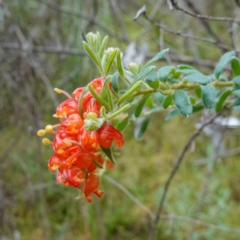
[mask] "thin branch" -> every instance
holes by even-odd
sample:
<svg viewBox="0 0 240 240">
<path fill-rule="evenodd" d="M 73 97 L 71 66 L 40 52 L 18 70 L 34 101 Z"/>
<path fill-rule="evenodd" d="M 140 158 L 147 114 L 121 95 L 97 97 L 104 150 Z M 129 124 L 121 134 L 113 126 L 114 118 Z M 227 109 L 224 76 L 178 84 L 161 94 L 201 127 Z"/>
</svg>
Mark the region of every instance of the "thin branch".
<svg viewBox="0 0 240 240">
<path fill-rule="evenodd" d="M 146 212 L 147 212 L 152 219 L 156 218 L 155 217 L 155 214 L 142 203 L 134 196 L 122 185 L 120 184 L 116 181 L 110 177 L 105 175 L 103 175 L 103 179 L 104 178 L 108 181 L 112 183 L 112 184 L 116 186 L 122 191 L 135 203 Z"/>
<path fill-rule="evenodd" d="M 163 207 L 168 190 L 169 187 L 183 159 L 187 151 L 196 137 L 200 134 L 205 127 L 213 122 L 220 114 L 219 112 L 218 114 L 213 117 L 201 126 L 198 130 L 194 132 L 185 145 L 182 151 L 177 159 L 173 168 L 170 174 L 164 187 L 164 190 L 161 198 L 159 204 L 157 211 L 152 227 L 150 231 L 149 240 L 153 240 L 156 233 L 157 226 L 159 221 L 160 217 Z"/>
<path fill-rule="evenodd" d="M 142 12 L 142 14 L 145 18 L 148 21 L 157 27 L 163 29 L 168 32 L 185 38 L 192 39 L 198 41 L 203 42 L 217 46 L 222 49 L 227 51 L 231 50 L 231 48 L 225 45 L 220 43 L 216 40 L 211 39 L 207 38 L 203 38 L 191 35 L 184 33 L 181 31 L 172 29 L 172 28 L 167 27 L 167 26 L 155 21 L 154 20 L 149 18 L 146 14 L 146 12 Z"/>
<path fill-rule="evenodd" d="M 210 21 L 217 21 L 232 22 L 240 24 L 240 20 L 234 19 L 235 18 L 225 17 L 218 17 L 203 15 L 194 13 L 187 10 L 181 7 L 177 4 L 175 0 L 170 0 L 173 6 L 176 10 L 179 10 L 185 13 L 186 14 L 196 18 L 204 19 Z"/>
<path fill-rule="evenodd" d="M 128 40 L 123 37 L 120 36 L 116 33 L 110 30 L 109 29 L 109 28 L 102 24 L 101 21 L 97 20 L 97 19 L 90 16 L 89 15 L 82 12 L 66 8 L 59 5 L 52 1 L 46 0 L 48 1 L 40 0 L 38 1 L 42 3 L 53 9 L 56 11 L 60 12 L 73 16 L 84 19 L 94 24 L 99 28 L 101 29 L 109 35 L 117 39 L 126 43 L 129 43 Z"/>
<path fill-rule="evenodd" d="M 212 29 L 212 28 L 208 21 L 204 20 L 206 19 L 199 18 L 199 19 L 201 23 L 209 34 L 220 44 L 223 44 L 221 40 L 219 39 L 218 35 L 216 35 Z M 195 7 L 194 3 L 189 0 L 185 0 L 188 6 L 192 9 L 195 14 L 200 15 L 201 15 L 201 12 Z M 171 0 L 172 2 L 174 1 L 172 0 Z"/>
</svg>

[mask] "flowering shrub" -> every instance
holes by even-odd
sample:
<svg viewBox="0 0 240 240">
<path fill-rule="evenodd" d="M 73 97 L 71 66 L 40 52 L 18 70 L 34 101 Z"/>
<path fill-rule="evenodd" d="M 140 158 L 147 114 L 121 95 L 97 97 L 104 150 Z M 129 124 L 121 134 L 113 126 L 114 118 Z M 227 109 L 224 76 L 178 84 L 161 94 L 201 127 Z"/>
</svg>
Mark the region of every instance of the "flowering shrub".
<svg viewBox="0 0 240 240">
<path fill-rule="evenodd" d="M 99 190 L 99 175 L 107 166 L 112 169 L 114 161 L 111 150 L 114 144 L 119 148 L 124 144 L 123 136 L 121 132 L 128 124 L 129 118 L 133 121 L 140 117 L 144 118 L 136 134 L 137 138 L 141 138 L 150 121 L 150 115 L 155 112 L 169 109 L 168 119 L 180 114 L 186 117 L 205 108 L 220 112 L 223 106 L 232 107 L 239 112 L 240 98 L 240 62 L 233 51 L 223 55 L 217 65 L 213 74 L 207 76 L 192 67 L 187 65 L 171 66 L 164 66 L 156 71 L 152 64 L 168 53 L 168 49 L 163 50 L 142 67 L 140 63 L 130 63 L 128 70 L 123 67 L 121 53 L 119 49 L 110 48 L 106 50 L 107 36 L 102 41 L 99 34 L 88 33 L 87 42 L 83 42 L 84 47 L 100 71 L 102 77 L 92 80 L 87 86 L 78 88 L 70 95 L 62 90 L 56 88 L 55 92 L 66 95 L 67 99 L 58 106 L 54 116 L 60 120 L 59 124 L 46 126 L 44 130 L 39 130 L 38 135 L 43 136 L 47 133 L 55 136 L 52 142 L 47 137 L 42 140 L 45 145 L 52 145 L 55 154 L 49 159 L 48 166 L 51 171 L 56 174 L 56 181 L 65 185 L 81 189 L 82 195 L 91 203 L 93 193 L 101 198 L 103 191 Z M 230 62 L 235 77 L 230 80 L 222 74 L 225 66 Z M 146 105 L 147 111 L 143 110 Z"/>
</svg>

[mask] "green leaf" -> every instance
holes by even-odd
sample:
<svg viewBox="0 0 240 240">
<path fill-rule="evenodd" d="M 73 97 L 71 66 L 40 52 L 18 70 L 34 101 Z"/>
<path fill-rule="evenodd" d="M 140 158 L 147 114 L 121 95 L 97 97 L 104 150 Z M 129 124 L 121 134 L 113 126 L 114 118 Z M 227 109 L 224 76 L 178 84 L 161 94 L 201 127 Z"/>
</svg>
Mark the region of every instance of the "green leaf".
<svg viewBox="0 0 240 240">
<path fill-rule="evenodd" d="M 107 109 L 110 110 L 109 107 L 108 103 L 97 93 L 91 84 L 92 83 L 88 84 L 88 89 L 96 100 L 103 106 Z"/>
<path fill-rule="evenodd" d="M 190 102 L 189 98 L 185 91 L 181 90 L 177 90 L 179 91 L 176 91 L 173 97 L 174 102 L 176 106 L 179 110 L 182 115 L 186 117 L 188 117 L 192 112 L 192 106 Z"/>
<path fill-rule="evenodd" d="M 169 79 L 168 77 L 167 81 L 170 83 L 174 83 L 172 84 L 176 83 L 179 83 L 179 80 L 175 79 L 170 77 Z"/>
<path fill-rule="evenodd" d="M 240 62 L 238 58 L 234 57 L 233 57 L 231 62 L 231 66 L 234 74 L 235 76 L 239 76 L 240 74 Z"/>
<path fill-rule="evenodd" d="M 124 70 L 122 65 L 121 52 L 118 48 L 117 53 L 117 57 L 116 55 L 117 61 L 117 65 L 119 73 L 121 76 L 124 76 Z"/>
<path fill-rule="evenodd" d="M 155 97 L 158 102 L 163 103 L 164 99 L 164 96 L 159 92 L 157 92 L 152 95 Z"/>
<path fill-rule="evenodd" d="M 111 148 L 107 148 L 107 149 L 102 147 L 103 146 L 99 146 L 102 148 L 101 149 L 113 164 L 115 163 L 112 153 L 112 152 Z"/>
<path fill-rule="evenodd" d="M 106 64 L 105 71 L 105 75 L 106 77 L 109 72 L 115 57 L 118 51 L 117 49 L 114 49 L 108 59 Z"/>
<path fill-rule="evenodd" d="M 154 108 L 154 103 L 152 97 L 149 97 L 146 102 L 146 107 L 147 105 L 150 109 Z"/>
<path fill-rule="evenodd" d="M 196 102 L 196 99 L 192 96 L 190 96 L 189 98 L 190 100 L 190 102 L 193 106 Z"/>
<path fill-rule="evenodd" d="M 196 90 L 195 88 L 195 93 L 198 98 L 202 98 L 202 89 L 201 88 L 197 88 Z"/>
<path fill-rule="evenodd" d="M 112 81 L 111 79 L 112 83 L 112 88 L 117 94 L 119 90 L 118 82 L 118 79 L 119 75 L 118 72 L 114 73 L 112 76 Z"/>
<path fill-rule="evenodd" d="M 179 71 L 177 71 L 173 73 L 171 77 L 175 79 L 178 79 L 181 75 L 182 73 Z"/>
<path fill-rule="evenodd" d="M 116 127 L 118 129 L 116 130 L 123 131 L 125 129 L 128 124 L 129 120 L 129 117 L 126 117 L 126 118 L 119 122 Z"/>
<path fill-rule="evenodd" d="M 118 101 L 118 105 L 119 105 L 129 98 L 142 84 L 142 81 L 138 81 L 140 82 L 135 82 L 124 94 L 120 97 Z"/>
<path fill-rule="evenodd" d="M 143 69 L 147 67 L 153 63 L 164 57 L 164 55 L 166 55 L 169 51 L 169 49 L 165 49 L 161 51 L 148 62 L 147 63 L 143 68 Z"/>
<path fill-rule="evenodd" d="M 87 52 L 91 58 L 98 67 L 100 67 L 100 65 L 99 61 L 97 57 L 93 51 L 85 41 L 83 41 L 83 46 L 84 48 Z"/>
<path fill-rule="evenodd" d="M 239 106 L 240 104 L 240 98 L 237 98 L 237 99 L 233 101 L 230 105 L 231 107 L 235 106 Z"/>
<path fill-rule="evenodd" d="M 216 104 L 215 109 L 216 112 L 219 112 L 221 110 L 224 103 L 224 102 L 227 98 L 232 92 L 232 90 L 228 90 L 230 89 L 226 90 L 227 91 L 223 92 L 218 101 Z"/>
<path fill-rule="evenodd" d="M 160 80 L 161 81 L 165 82 L 167 79 L 170 73 L 174 73 L 175 72 L 175 68 L 172 66 L 165 66 L 163 67 L 162 67 L 158 70 L 157 75 Z"/>
<path fill-rule="evenodd" d="M 216 94 L 216 89 L 211 85 L 204 85 L 206 86 L 202 86 L 202 98 L 204 105 L 207 109 L 209 109 L 213 108 L 214 104 L 215 104 Z"/>
<path fill-rule="evenodd" d="M 109 83 L 111 80 L 111 76 L 108 76 L 104 82 L 104 84 L 101 92 L 100 95 L 103 99 L 104 98 L 109 94 L 106 92 L 110 91 L 109 87 Z"/>
<path fill-rule="evenodd" d="M 178 110 L 177 108 L 172 110 L 168 113 L 168 114 L 165 119 L 166 121 L 170 120 L 174 117 L 180 114 L 179 108 Z"/>
<path fill-rule="evenodd" d="M 176 67 L 182 70 L 185 69 L 194 69 L 195 70 L 192 66 L 185 64 L 181 64 Z"/>
<path fill-rule="evenodd" d="M 154 89 L 158 89 L 159 85 L 159 82 L 156 71 L 155 73 L 154 73 L 150 75 L 145 78 L 146 83 L 152 88 Z"/>
<path fill-rule="evenodd" d="M 142 79 L 148 75 L 155 67 L 156 66 L 148 66 L 150 67 L 143 68 L 140 72 L 136 77 L 133 82 L 135 82 Z"/>
<path fill-rule="evenodd" d="M 202 105 L 195 105 L 197 106 L 193 106 L 193 110 L 192 113 L 194 113 L 199 111 L 203 109 L 205 107 Z"/>
<path fill-rule="evenodd" d="M 235 52 L 233 51 L 229 51 L 231 52 L 228 52 L 223 55 L 222 56 L 216 66 L 214 70 L 215 77 L 218 79 L 224 68 L 231 60 L 233 56 L 234 57 L 235 56 Z"/>
<path fill-rule="evenodd" d="M 233 78 L 233 82 L 234 82 L 238 85 L 240 85 L 240 76 L 235 77 Z"/>
<path fill-rule="evenodd" d="M 171 105 L 172 101 L 172 99 L 173 99 L 171 95 L 169 95 L 164 99 L 163 104 L 163 108 L 166 109 Z"/>
<path fill-rule="evenodd" d="M 146 102 L 149 96 L 149 95 L 146 97 L 139 103 L 134 112 L 134 116 L 137 117 L 139 117 Z"/>
<path fill-rule="evenodd" d="M 108 36 L 105 36 L 101 44 L 99 54 L 101 60 L 104 54 L 105 49 L 108 41 Z"/>
<path fill-rule="evenodd" d="M 234 91 L 232 92 L 234 96 L 240 97 L 240 89 L 236 90 L 232 90 Z"/>
<path fill-rule="evenodd" d="M 142 137 L 146 130 L 149 124 L 150 120 L 150 116 L 148 117 L 146 117 L 143 121 L 139 127 L 137 127 L 135 134 L 135 138 L 138 139 L 140 139 Z"/>
<path fill-rule="evenodd" d="M 208 84 L 210 82 L 210 78 L 200 73 L 195 73 L 191 74 L 187 76 L 183 79 L 183 81 L 185 80 L 196 83 L 203 85 Z"/>
<path fill-rule="evenodd" d="M 178 65 L 178 69 L 180 70 L 177 70 L 181 73 L 186 74 L 184 75 L 189 75 L 195 73 L 200 73 L 200 72 L 191 66 L 187 65 Z"/>
</svg>

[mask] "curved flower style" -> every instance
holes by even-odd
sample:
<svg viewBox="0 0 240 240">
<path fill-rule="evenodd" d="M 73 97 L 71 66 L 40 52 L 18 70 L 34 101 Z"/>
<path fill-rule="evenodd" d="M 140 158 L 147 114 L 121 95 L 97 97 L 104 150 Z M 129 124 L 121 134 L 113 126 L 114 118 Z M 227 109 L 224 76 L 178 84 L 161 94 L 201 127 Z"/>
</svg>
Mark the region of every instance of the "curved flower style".
<svg viewBox="0 0 240 240">
<path fill-rule="evenodd" d="M 86 113 L 91 116 L 96 118 L 100 117 L 101 104 L 94 98 L 92 94 L 88 91 L 82 96 L 84 88 L 80 87 L 73 91 L 72 96 L 57 88 L 57 92 L 65 94 L 68 98 L 57 107 L 55 117 L 60 118 L 60 123 L 55 125 L 47 125 L 45 130 L 39 130 L 38 135 L 42 136 L 46 133 L 53 134 L 54 138 L 53 142 L 45 138 L 43 139 L 43 143 L 47 145 L 52 144 L 55 153 L 51 156 L 48 162 L 48 167 L 52 173 L 56 173 L 56 181 L 67 186 L 71 186 L 80 189 L 83 195 L 89 203 L 92 201 L 92 193 L 101 198 L 104 192 L 98 189 L 99 186 L 98 167 L 105 166 L 112 168 L 113 164 L 102 151 L 101 147 L 106 148 L 110 148 L 115 141 L 117 147 L 121 147 L 124 143 L 122 134 L 109 123 L 104 120 L 100 127 L 92 131 L 89 131 L 84 128 Z M 104 86 L 105 78 L 97 78 L 90 82 L 96 93 L 100 94 Z M 81 104 L 82 114 L 79 113 L 79 104 Z M 81 96 L 81 102 L 78 101 Z"/>
</svg>

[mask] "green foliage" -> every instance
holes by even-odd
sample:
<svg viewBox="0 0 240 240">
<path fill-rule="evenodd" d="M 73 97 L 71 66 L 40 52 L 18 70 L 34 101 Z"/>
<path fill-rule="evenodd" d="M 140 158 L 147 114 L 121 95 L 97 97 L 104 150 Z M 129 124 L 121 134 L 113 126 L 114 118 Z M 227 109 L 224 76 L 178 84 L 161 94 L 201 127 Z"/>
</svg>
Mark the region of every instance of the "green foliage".
<svg viewBox="0 0 240 240">
<path fill-rule="evenodd" d="M 173 97 L 174 102 L 176 106 L 179 110 L 182 115 L 186 117 L 188 117 L 192 112 L 192 106 L 190 102 L 190 100 L 188 96 L 185 91 L 181 90 L 177 90 L 179 91 L 176 91 Z"/>
<path fill-rule="evenodd" d="M 230 51 L 230 52 L 225 53 L 220 59 L 214 70 L 215 77 L 218 79 L 220 76 L 220 75 L 224 69 L 226 65 L 230 62 L 235 55 L 235 52 L 234 51 Z"/>
<path fill-rule="evenodd" d="M 202 98 L 204 105 L 207 109 L 209 109 L 213 108 L 214 104 L 215 104 L 216 92 L 215 88 L 211 85 L 204 85 L 206 86 L 202 86 Z"/>
</svg>

